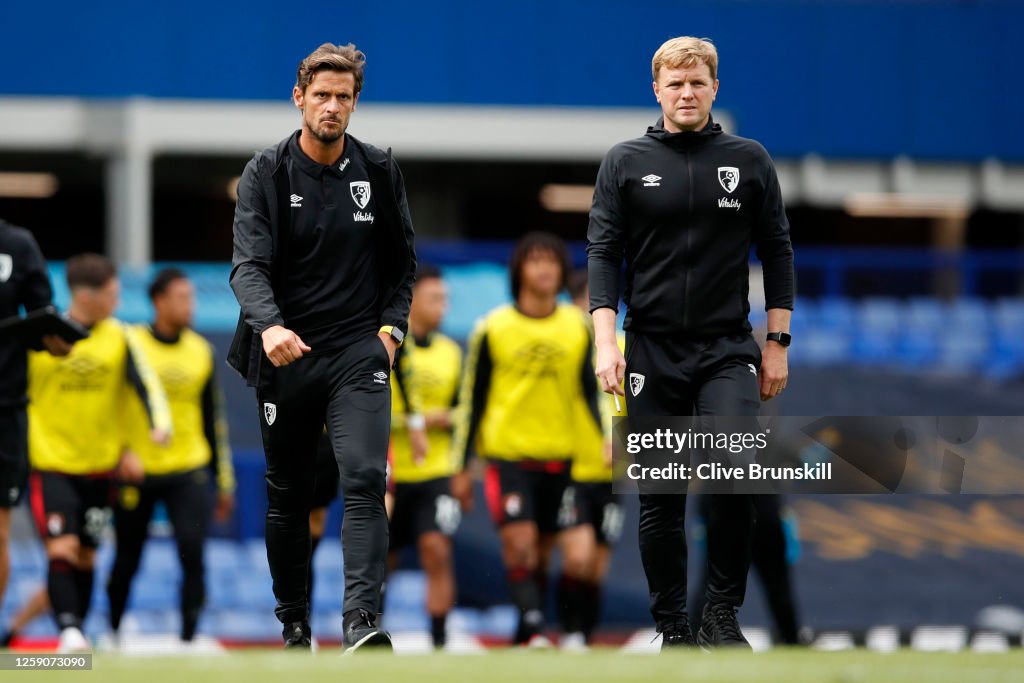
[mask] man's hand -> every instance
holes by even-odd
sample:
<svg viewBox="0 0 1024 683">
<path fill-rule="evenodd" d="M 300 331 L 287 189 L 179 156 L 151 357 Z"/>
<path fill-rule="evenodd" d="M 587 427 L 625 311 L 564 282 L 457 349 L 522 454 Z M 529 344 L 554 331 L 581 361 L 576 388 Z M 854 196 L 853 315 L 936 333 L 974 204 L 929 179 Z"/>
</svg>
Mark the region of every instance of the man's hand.
<svg viewBox="0 0 1024 683">
<path fill-rule="evenodd" d="M 130 450 L 125 450 L 122 454 L 118 464 L 115 470 L 115 474 L 118 479 L 125 482 L 136 483 L 141 482 L 144 478 L 144 470 L 140 459 L 137 454 Z"/>
<path fill-rule="evenodd" d="M 464 470 L 455 474 L 451 478 L 451 490 L 452 496 L 458 500 L 463 511 L 467 513 L 471 511 L 473 507 L 473 497 L 472 480 L 468 470 Z"/>
<path fill-rule="evenodd" d="M 413 460 L 418 465 L 422 464 L 425 460 L 429 449 L 427 434 L 424 427 L 418 428 L 409 428 L 408 432 Z"/>
<path fill-rule="evenodd" d="M 788 355 L 787 348 L 773 341 L 768 341 L 762 352 L 762 361 L 759 376 L 761 401 L 766 401 L 778 395 L 785 388 L 788 378 Z"/>
<path fill-rule="evenodd" d="M 156 428 L 150 429 L 150 438 L 153 443 L 159 446 L 169 446 L 171 439 L 170 433 L 164 429 Z"/>
<path fill-rule="evenodd" d="M 622 385 L 625 373 L 626 361 L 616 341 L 612 340 L 611 342 L 597 342 L 597 349 L 595 373 L 598 379 L 601 390 L 610 394 L 625 395 Z"/>
<path fill-rule="evenodd" d="M 303 357 L 304 353 L 311 351 L 310 347 L 306 345 L 296 333 L 279 325 L 274 325 L 265 329 L 261 335 L 264 352 L 275 367 L 283 367 Z"/>
<path fill-rule="evenodd" d="M 214 518 L 217 523 L 223 523 L 229 520 L 235 508 L 235 498 L 233 493 L 228 491 L 219 491 L 214 511 Z"/>
<path fill-rule="evenodd" d="M 451 411 L 447 409 L 442 409 L 424 412 L 427 429 L 448 429 L 452 427 Z"/>
<path fill-rule="evenodd" d="M 625 396 L 622 384 L 625 373 L 625 359 L 618 345 L 616 337 L 616 312 L 610 308 L 601 307 L 594 310 L 591 314 L 594 324 L 595 345 L 597 350 L 595 365 L 595 371 L 601 390 L 607 393 Z"/>
<path fill-rule="evenodd" d="M 387 351 L 389 359 L 389 368 L 394 367 L 394 361 L 398 346 L 394 339 L 387 332 L 379 332 L 377 336 L 384 345 Z"/>
<path fill-rule="evenodd" d="M 43 335 L 42 342 L 44 347 L 53 357 L 63 357 L 68 355 L 72 349 L 73 344 L 68 342 L 56 335 Z"/>
</svg>

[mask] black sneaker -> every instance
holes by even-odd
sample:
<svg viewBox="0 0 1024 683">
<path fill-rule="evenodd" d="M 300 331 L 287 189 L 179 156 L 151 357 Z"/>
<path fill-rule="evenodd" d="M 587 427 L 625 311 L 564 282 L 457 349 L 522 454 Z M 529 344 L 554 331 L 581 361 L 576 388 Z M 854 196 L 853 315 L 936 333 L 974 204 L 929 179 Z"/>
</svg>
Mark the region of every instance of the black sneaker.
<svg viewBox="0 0 1024 683">
<path fill-rule="evenodd" d="M 661 650 L 692 647 L 696 646 L 688 620 L 685 616 L 682 619 L 663 626 L 660 631 L 662 636 L 662 641 Z"/>
<path fill-rule="evenodd" d="M 346 614 L 344 619 L 343 640 L 346 647 L 345 655 L 350 655 L 358 649 L 364 647 L 392 650 L 392 643 L 390 634 L 375 625 L 375 618 L 370 613 L 363 609 L 357 609 Z"/>
<path fill-rule="evenodd" d="M 311 632 L 310 627 L 307 621 L 300 621 L 286 624 L 283 629 L 283 636 L 285 644 L 285 649 L 311 649 Z"/>
<path fill-rule="evenodd" d="M 748 650 L 752 649 L 742 634 L 736 615 L 736 608 L 726 603 L 705 604 L 701 626 L 697 634 L 697 642 L 702 650 L 709 651 L 713 648 L 739 648 Z"/>
</svg>

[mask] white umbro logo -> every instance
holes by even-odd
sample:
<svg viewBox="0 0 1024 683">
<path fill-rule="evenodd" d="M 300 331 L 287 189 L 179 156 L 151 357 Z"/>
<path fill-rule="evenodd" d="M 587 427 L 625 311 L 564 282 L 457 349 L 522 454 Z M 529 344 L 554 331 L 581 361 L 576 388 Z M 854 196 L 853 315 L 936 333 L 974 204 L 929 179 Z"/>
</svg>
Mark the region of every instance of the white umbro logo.
<svg viewBox="0 0 1024 683">
<path fill-rule="evenodd" d="M 661 177 L 652 173 L 645 176 L 640 179 L 644 181 L 644 187 L 656 187 L 660 186 Z"/>
<path fill-rule="evenodd" d="M 374 373 L 374 383 L 386 384 L 388 377 L 387 373 L 382 371 L 378 371 Z"/>
<path fill-rule="evenodd" d="M 293 193 L 290 197 L 291 203 L 291 207 L 300 207 L 303 205 L 301 204 L 303 197 Z"/>
<path fill-rule="evenodd" d="M 749 368 L 750 372 L 756 376 L 757 372 L 754 365 L 752 364 L 747 364 L 748 368 Z"/>
</svg>

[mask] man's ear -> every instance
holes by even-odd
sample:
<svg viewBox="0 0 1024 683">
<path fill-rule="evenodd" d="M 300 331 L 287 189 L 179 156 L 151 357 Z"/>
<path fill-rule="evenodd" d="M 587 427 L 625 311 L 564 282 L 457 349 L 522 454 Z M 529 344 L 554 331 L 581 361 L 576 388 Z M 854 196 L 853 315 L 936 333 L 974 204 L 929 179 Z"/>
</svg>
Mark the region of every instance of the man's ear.
<svg viewBox="0 0 1024 683">
<path fill-rule="evenodd" d="M 293 102 L 298 109 L 302 110 L 304 105 L 304 101 L 303 92 L 298 86 L 294 86 L 292 94 Z"/>
<path fill-rule="evenodd" d="M 652 87 L 657 101 L 660 103 L 660 93 L 657 81 L 652 81 Z"/>
</svg>

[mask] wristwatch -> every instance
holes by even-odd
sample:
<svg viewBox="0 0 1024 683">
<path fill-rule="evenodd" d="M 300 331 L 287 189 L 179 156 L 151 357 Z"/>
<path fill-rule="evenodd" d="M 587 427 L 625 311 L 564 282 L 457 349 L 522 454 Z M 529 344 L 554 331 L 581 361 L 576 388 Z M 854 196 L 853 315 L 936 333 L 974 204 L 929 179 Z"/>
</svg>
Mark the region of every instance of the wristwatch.
<svg viewBox="0 0 1024 683">
<path fill-rule="evenodd" d="M 387 325 L 380 327 L 378 333 L 387 333 L 395 342 L 400 347 L 403 343 L 406 335 L 398 328 L 394 326 Z"/>
<path fill-rule="evenodd" d="M 791 343 L 792 338 L 790 334 L 785 332 L 769 332 L 766 337 L 766 341 L 774 341 L 785 347 L 789 347 Z"/>
</svg>

